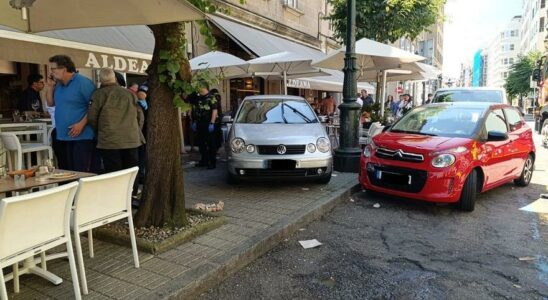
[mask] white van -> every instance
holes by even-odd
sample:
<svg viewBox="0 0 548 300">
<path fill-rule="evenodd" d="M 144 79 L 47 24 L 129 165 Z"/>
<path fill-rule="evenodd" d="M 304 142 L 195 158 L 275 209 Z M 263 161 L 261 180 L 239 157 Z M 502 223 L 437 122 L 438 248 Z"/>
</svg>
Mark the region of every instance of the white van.
<svg viewBox="0 0 548 300">
<path fill-rule="evenodd" d="M 438 89 L 435 93 L 433 98 L 432 103 L 447 102 L 490 102 L 497 103 L 508 104 L 505 90 L 502 88 L 476 87 L 457 87 L 455 88 L 446 88 Z"/>
</svg>

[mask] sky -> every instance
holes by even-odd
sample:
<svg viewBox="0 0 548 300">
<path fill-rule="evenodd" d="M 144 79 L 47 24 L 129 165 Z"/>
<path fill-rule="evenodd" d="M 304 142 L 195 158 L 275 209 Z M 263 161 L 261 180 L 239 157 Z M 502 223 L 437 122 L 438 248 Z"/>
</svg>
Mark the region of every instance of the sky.
<svg viewBox="0 0 548 300">
<path fill-rule="evenodd" d="M 474 55 L 477 50 L 487 45 L 513 16 L 521 15 L 522 11 L 522 0 L 448 0 L 445 9 L 446 20 L 444 27 L 444 53 L 443 72 L 444 76 L 458 78 L 461 63 L 467 63 L 472 64 Z"/>
</svg>

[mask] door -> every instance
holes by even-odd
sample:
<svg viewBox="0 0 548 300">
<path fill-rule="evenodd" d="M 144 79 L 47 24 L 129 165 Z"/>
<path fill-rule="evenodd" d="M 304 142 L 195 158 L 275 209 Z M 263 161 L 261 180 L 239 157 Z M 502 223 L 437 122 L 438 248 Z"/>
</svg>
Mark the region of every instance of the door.
<svg viewBox="0 0 548 300">
<path fill-rule="evenodd" d="M 484 144 L 486 159 L 484 163 L 485 175 L 485 182 L 486 188 L 496 185 L 507 177 L 509 172 L 515 167 L 509 164 L 511 160 L 510 149 L 511 144 L 510 139 L 503 141 L 488 141 Z M 491 131 L 509 134 L 508 133 L 508 127 L 502 109 L 495 109 L 497 110 L 490 111 L 485 122 L 485 133 L 487 139 L 487 134 Z"/>
<path fill-rule="evenodd" d="M 504 110 L 507 121 L 509 130 L 509 138 L 511 142 L 510 153 L 512 157 L 512 164 L 514 167 L 513 174 L 510 176 L 514 178 L 520 175 L 523 168 L 524 162 L 532 148 L 532 132 L 516 109 L 512 107 L 504 108 Z"/>
</svg>

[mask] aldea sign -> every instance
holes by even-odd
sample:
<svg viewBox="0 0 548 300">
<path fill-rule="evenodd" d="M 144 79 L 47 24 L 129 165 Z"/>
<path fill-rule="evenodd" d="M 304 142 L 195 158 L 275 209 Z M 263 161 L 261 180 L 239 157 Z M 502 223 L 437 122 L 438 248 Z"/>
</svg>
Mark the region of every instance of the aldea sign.
<svg viewBox="0 0 548 300">
<path fill-rule="evenodd" d="M 147 68 L 150 62 L 144 59 L 130 58 L 119 56 L 103 54 L 97 54 L 89 51 L 85 67 L 92 68 L 111 68 L 116 71 L 128 73 L 145 74 Z"/>
<path fill-rule="evenodd" d="M 310 89 L 310 82 L 306 80 L 292 79 L 287 79 L 287 87 L 297 88 L 306 89 Z"/>
</svg>

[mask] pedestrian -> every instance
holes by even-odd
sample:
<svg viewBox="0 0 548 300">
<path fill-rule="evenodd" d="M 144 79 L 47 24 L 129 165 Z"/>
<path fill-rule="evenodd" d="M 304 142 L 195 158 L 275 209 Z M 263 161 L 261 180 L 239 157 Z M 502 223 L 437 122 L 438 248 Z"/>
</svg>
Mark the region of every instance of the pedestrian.
<svg viewBox="0 0 548 300">
<path fill-rule="evenodd" d="M 139 106 L 143 113 L 144 117 L 144 123 L 142 127 L 142 133 L 146 141 L 147 138 L 148 118 L 148 104 L 147 100 L 148 94 L 148 85 L 143 84 L 139 86 L 137 93 L 137 99 Z M 143 143 L 138 150 L 139 164 L 138 183 L 144 184 L 145 180 L 146 170 L 146 143 Z"/>
<path fill-rule="evenodd" d="M 361 91 L 361 98 L 363 102 L 362 107 L 365 108 L 366 108 L 374 104 L 374 101 L 372 97 L 368 94 L 367 90 L 363 89 Z"/>
<path fill-rule="evenodd" d="M 425 104 L 429 104 L 432 103 L 433 95 L 434 94 L 430 93 L 427 95 L 427 101 L 426 99 Z"/>
<path fill-rule="evenodd" d="M 404 94 L 403 96 L 403 100 L 399 102 L 398 109 L 396 116 L 398 118 L 400 118 L 408 112 L 412 107 L 412 99 L 410 95 L 408 94 Z"/>
<path fill-rule="evenodd" d="M 128 87 L 128 90 L 133 94 L 137 95 L 138 92 L 140 87 L 142 86 L 140 85 L 139 84 L 135 82 L 131 82 Z"/>
<path fill-rule="evenodd" d="M 40 91 L 44 90 L 45 84 L 42 75 L 38 74 L 30 74 L 27 78 L 28 87 L 24 90 L 22 95 L 17 104 L 17 109 L 22 112 L 26 111 L 30 111 L 43 112 L 42 100 L 40 95 Z"/>
<path fill-rule="evenodd" d="M 322 114 L 326 115 L 331 116 L 335 113 L 336 109 L 336 103 L 334 98 L 329 94 L 327 94 L 326 99 L 325 97 L 322 101 Z"/>
<path fill-rule="evenodd" d="M 394 97 L 392 95 L 388 95 L 386 102 L 384 104 L 386 109 L 392 111 L 392 107 L 394 103 Z"/>
<path fill-rule="evenodd" d="M 207 166 L 207 169 L 216 169 L 216 155 L 218 148 L 217 134 L 216 131 L 220 130 L 218 114 L 220 110 L 220 103 L 219 98 L 211 94 L 207 82 L 203 81 L 199 83 L 200 86 L 197 92 L 189 96 L 189 101 L 192 107 L 191 117 L 192 119 L 191 127 L 193 131 L 197 133 L 198 143 L 201 156 L 199 163 L 197 165 L 198 167 Z"/>
<path fill-rule="evenodd" d="M 74 63 L 71 58 L 65 55 L 56 55 L 49 58 L 49 66 L 51 73 L 47 95 L 47 105 L 55 108 L 56 138 L 61 141 L 64 148 L 61 155 L 57 155 L 59 168 L 69 170 L 87 172 L 92 171 L 92 161 L 94 153 L 94 131 L 88 123 L 87 114 L 92 94 L 95 90 L 95 86 L 91 80 L 79 74 L 76 70 Z"/>
<path fill-rule="evenodd" d="M 360 92 L 357 96 L 356 102 L 361 106 L 359 107 L 363 107 L 363 101 L 361 97 L 361 93 Z"/>
<path fill-rule="evenodd" d="M 97 136 L 97 147 L 103 160 L 104 168 L 104 172 L 112 172 L 133 167 L 138 165 L 138 149 L 145 141 L 144 137 L 141 131 L 144 121 L 144 116 L 142 111 L 137 102 L 137 98 L 125 88 L 118 85 L 116 79 L 114 71 L 109 68 L 102 68 L 99 73 L 99 79 L 102 86 L 92 94 L 92 103 L 89 110 L 88 119 Z M 134 187 L 134 193 L 138 192 Z"/>
<path fill-rule="evenodd" d="M 399 95 L 399 97 L 398 101 L 394 101 L 391 107 L 391 112 L 393 117 L 396 118 L 398 113 L 400 103 L 403 101 L 403 95 Z"/>
</svg>

